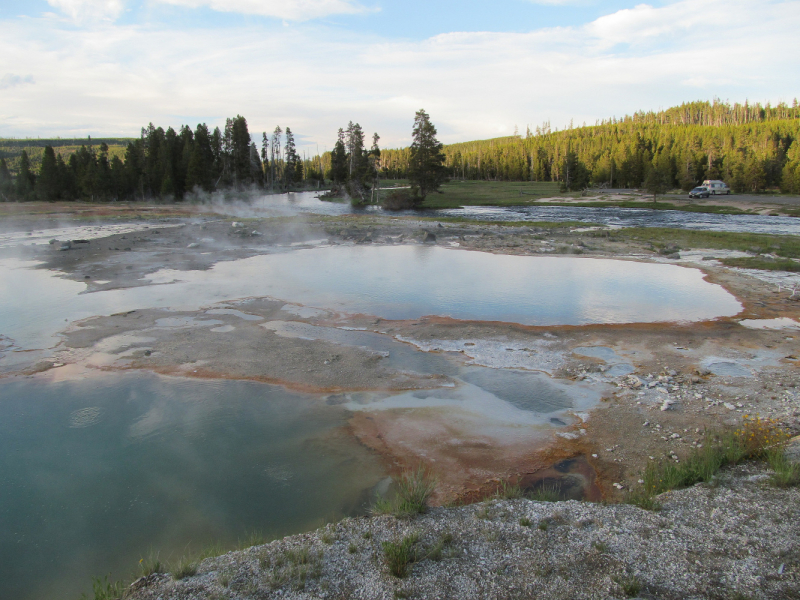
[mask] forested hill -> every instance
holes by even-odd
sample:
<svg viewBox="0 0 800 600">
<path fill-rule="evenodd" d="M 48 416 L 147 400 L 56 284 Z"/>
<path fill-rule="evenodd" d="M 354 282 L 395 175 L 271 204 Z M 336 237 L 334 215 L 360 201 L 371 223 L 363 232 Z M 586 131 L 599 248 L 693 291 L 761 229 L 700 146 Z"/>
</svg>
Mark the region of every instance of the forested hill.
<svg viewBox="0 0 800 600">
<path fill-rule="evenodd" d="M 573 189 L 593 185 L 613 187 L 642 187 L 651 169 L 657 168 L 664 174 L 670 187 L 689 189 L 704 179 L 723 179 L 737 191 L 757 191 L 780 187 L 784 192 L 800 193 L 800 110 L 795 99 L 792 105 L 780 104 L 774 107 L 759 105 L 695 102 L 657 112 L 641 112 L 618 119 L 614 118 L 592 125 L 552 131 L 548 123 L 522 135 L 445 145 L 446 164 L 452 177 L 465 179 L 563 181 L 569 152 L 576 181 L 570 182 Z M 406 171 L 409 149 L 382 150 L 383 165 L 390 177 L 402 177 Z"/>
<path fill-rule="evenodd" d="M 135 140 L 131 138 L 89 138 L 53 138 L 49 139 L 39 138 L 34 139 L 30 138 L 0 138 L 0 159 L 4 159 L 9 169 L 14 173 L 18 171 L 20 157 L 23 150 L 27 153 L 33 169 L 37 172 L 40 167 L 45 148 L 50 145 L 56 152 L 67 160 L 70 155 L 78 151 L 81 146 L 100 146 L 104 144 L 108 147 L 109 155 L 124 158 L 125 150 L 128 143 Z"/>
</svg>

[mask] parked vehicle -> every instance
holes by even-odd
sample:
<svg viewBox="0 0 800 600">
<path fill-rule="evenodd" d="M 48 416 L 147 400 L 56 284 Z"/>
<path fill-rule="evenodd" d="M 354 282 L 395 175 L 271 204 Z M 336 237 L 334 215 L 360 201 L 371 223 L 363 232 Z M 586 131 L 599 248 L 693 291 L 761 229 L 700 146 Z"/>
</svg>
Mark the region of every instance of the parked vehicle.
<svg viewBox="0 0 800 600">
<path fill-rule="evenodd" d="M 724 194 L 729 195 L 731 192 L 729 187 L 723 181 L 719 180 L 706 180 L 702 182 L 702 186 L 708 188 L 708 189 L 712 195 L 717 195 Z"/>
<path fill-rule="evenodd" d="M 708 198 L 711 193 L 707 187 L 696 187 L 689 192 L 689 198 Z"/>
</svg>

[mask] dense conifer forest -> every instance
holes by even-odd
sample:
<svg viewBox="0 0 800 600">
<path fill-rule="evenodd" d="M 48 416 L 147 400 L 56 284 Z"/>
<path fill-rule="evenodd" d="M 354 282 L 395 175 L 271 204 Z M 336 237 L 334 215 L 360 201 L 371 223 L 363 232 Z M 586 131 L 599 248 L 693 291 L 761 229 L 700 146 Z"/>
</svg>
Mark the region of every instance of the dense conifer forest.
<svg viewBox="0 0 800 600">
<path fill-rule="evenodd" d="M 444 147 L 448 172 L 452 178 L 509 181 L 561 181 L 570 189 L 581 189 L 590 185 L 617 188 L 645 188 L 648 177 L 654 171 L 667 178 L 667 188 L 690 189 L 705 179 L 723 179 L 737 192 L 755 192 L 778 188 L 787 193 L 800 193 L 800 110 L 796 100 L 790 105 L 769 106 L 700 102 L 689 103 L 663 111 L 644 113 L 599 122 L 593 126 L 572 127 L 554 132 L 547 123 L 523 135 L 448 145 Z M 404 177 L 408 164 L 409 149 L 383 150 L 383 168 L 389 177 Z"/>
<path fill-rule="evenodd" d="M 646 112 L 553 131 L 548 123 L 514 136 L 443 146 L 445 173 L 450 178 L 501 181 L 560 181 L 565 189 L 575 190 L 593 186 L 619 188 L 653 187 L 688 190 L 705 179 L 723 179 L 737 192 L 757 192 L 780 189 L 783 193 L 800 193 L 800 110 L 796 100 L 790 105 L 730 104 L 716 101 L 694 102 L 656 112 Z M 367 150 L 361 125 L 351 122 L 346 130 L 340 129 L 332 151 L 309 157 L 299 155 L 292 130 L 278 127 L 270 134 L 263 132 L 260 149 L 252 139 L 245 117 L 227 119 L 224 130 L 184 126 L 177 131 L 148 125 L 137 139 L 89 139 L 79 146 L 75 140 L 0 140 L 0 200 L 85 200 L 184 199 L 188 194 L 227 189 L 257 188 L 274 192 L 321 187 L 327 183 L 367 202 L 379 177 L 395 179 L 408 177 L 412 148 L 379 150 L 377 133 Z"/>
</svg>

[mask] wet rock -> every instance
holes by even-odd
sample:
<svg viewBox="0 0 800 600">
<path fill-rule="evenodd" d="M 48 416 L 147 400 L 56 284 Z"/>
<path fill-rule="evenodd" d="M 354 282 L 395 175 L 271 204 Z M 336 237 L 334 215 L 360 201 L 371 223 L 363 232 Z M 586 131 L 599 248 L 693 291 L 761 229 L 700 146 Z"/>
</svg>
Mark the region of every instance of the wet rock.
<svg viewBox="0 0 800 600">
<path fill-rule="evenodd" d="M 72 245 L 71 241 L 66 241 L 61 244 L 59 248 L 59 251 L 67 251 L 71 249 Z"/>
<path fill-rule="evenodd" d="M 187 248 L 190 249 L 199 247 L 199 244 L 197 243 L 191 243 L 187 245 Z"/>
<path fill-rule="evenodd" d="M 436 243 L 436 235 L 431 232 L 426 232 L 423 241 L 425 243 Z"/>
</svg>

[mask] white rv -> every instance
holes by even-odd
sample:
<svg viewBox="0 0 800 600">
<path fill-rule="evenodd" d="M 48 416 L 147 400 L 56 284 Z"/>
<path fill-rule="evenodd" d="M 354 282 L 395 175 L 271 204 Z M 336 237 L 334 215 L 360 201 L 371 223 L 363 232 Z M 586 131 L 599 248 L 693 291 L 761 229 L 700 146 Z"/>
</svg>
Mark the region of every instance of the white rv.
<svg viewBox="0 0 800 600">
<path fill-rule="evenodd" d="M 731 192 L 729 187 L 723 181 L 719 180 L 706 180 L 701 184 L 708 189 L 710 194 L 714 195 L 718 195 L 722 194 L 729 195 Z"/>
</svg>

